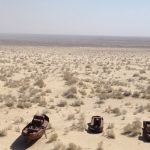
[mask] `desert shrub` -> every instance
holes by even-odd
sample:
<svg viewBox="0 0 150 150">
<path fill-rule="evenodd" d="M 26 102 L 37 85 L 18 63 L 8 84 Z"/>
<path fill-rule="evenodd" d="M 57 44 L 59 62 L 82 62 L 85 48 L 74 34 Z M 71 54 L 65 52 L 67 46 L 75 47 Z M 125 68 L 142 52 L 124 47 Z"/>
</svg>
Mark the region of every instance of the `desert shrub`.
<svg viewBox="0 0 150 150">
<path fill-rule="evenodd" d="M 63 100 L 61 100 L 57 105 L 57 106 L 62 107 L 63 107 L 67 106 L 67 102 Z"/>
<path fill-rule="evenodd" d="M 20 132 L 20 127 L 18 126 L 16 127 L 15 128 L 15 132 Z"/>
<path fill-rule="evenodd" d="M 51 150 L 66 150 L 65 145 L 62 143 L 60 142 L 55 144 L 53 149 Z"/>
<path fill-rule="evenodd" d="M 76 98 L 77 96 L 76 97 L 77 91 L 76 87 L 72 87 L 69 89 L 65 92 L 64 92 L 63 96 L 67 98 Z"/>
<path fill-rule="evenodd" d="M 30 102 L 25 102 L 24 105 L 25 108 L 29 108 L 33 106 L 32 105 Z"/>
<path fill-rule="evenodd" d="M 110 111 L 113 113 L 117 116 L 120 116 L 121 114 L 121 112 L 119 108 L 114 108 Z"/>
<path fill-rule="evenodd" d="M 103 100 L 108 99 L 112 96 L 111 95 L 110 93 L 102 92 L 97 95 L 100 100 Z"/>
<path fill-rule="evenodd" d="M 13 107 L 14 106 L 14 102 L 12 101 L 6 101 L 5 104 L 7 107 Z"/>
<path fill-rule="evenodd" d="M 30 88 L 29 91 L 30 97 L 34 96 L 35 95 L 40 92 L 42 92 L 42 90 L 38 88 L 34 87 L 32 88 Z"/>
<path fill-rule="evenodd" d="M 144 76 L 140 76 L 139 79 L 140 80 L 146 80 L 148 78 Z"/>
<path fill-rule="evenodd" d="M 130 137 L 134 137 L 140 134 L 141 126 L 142 125 L 140 121 L 137 119 L 136 120 L 131 123 L 133 124 L 127 124 L 123 129 L 123 130 L 122 134 L 125 135 L 129 136 Z"/>
<path fill-rule="evenodd" d="M 103 150 L 103 144 L 102 140 L 99 144 L 98 142 L 98 145 L 96 149 L 97 150 Z"/>
<path fill-rule="evenodd" d="M 38 105 L 44 107 L 48 104 L 47 103 L 45 99 L 41 99 L 43 100 L 40 100 Z"/>
<path fill-rule="evenodd" d="M 68 71 L 64 72 L 64 73 L 63 77 L 66 82 L 67 85 L 71 85 L 76 83 L 77 82 L 77 78 L 75 77 L 74 77 L 73 73 L 71 73 Z"/>
<path fill-rule="evenodd" d="M 87 95 L 86 90 L 84 89 L 80 90 L 78 90 L 81 95 L 83 96 Z"/>
<path fill-rule="evenodd" d="M 146 99 L 150 99 L 150 94 L 144 93 L 143 94 L 141 97 L 141 98 Z"/>
<path fill-rule="evenodd" d="M 7 135 L 7 130 L 5 129 L 1 129 L 0 132 L 0 137 L 3 137 Z"/>
<path fill-rule="evenodd" d="M 23 93 L 24 92 L 29 88 L 28 85 L 23 85 L 19 88 L 18 92 Z"/>
<path fill-rule="evenodd" d="M 146 89 L 146 93 L 149 94 L 150 94 L 150 87 L 149 85 Z"/>
<path fill-rule="evenodd" d="M 107 129 L 113 129 L 114 128 L 114 124 L 113 123 L 109 123 Z"/>
<path fill-rule="evenodd" d="M 102 100 L 98 100 L 97 102 L 96 100 L 96 104 L 100 105 L 106 103 Z"/>
<path fill-rule="evenodd" d="M 113 130 L 114 129 L 108 129 L 106 132 L 106 137 L 111 139 L 115 139 L 115 134 Z"/>
<path fill-rule="evenodd" d="M 20 100 L 17 105 L 18 108 L 24 109 L 24 102 L 20 102 Z"/>
<path fill-rule="evenodd" d="M 33 105 L 29 102 L 25 102 L 19 101 L 17 105 L 17 107 L 22 109 L 31 107 Z"/>
<path fill-rule="evenodd" d="M 112 84 L 111 86 L 127 86 L 127 83 L 117 80 L 113 80 L 115 81 L 112 81 L 111 85 Z"/>
<path fill-rule="evenodd" d="M 139 74 L 138 73 L 134 73 L 133 76 L 134 77 L 139 77 Z"/>
<path fill-rule="evenodd" d="M 86 124 L 85 123 L 85 118 L 84 114 L 80 114 L 79 118 L 77 123 L 73 123 L 71 127 L 71 131 L 72 130 L 84 131 L 85 129 Z"/>
<path fill-rule="evenodd" d="M 44 92 L 48 93 L 52 93 L 51 89 L 46 89 L 46 91 Z"/>
<path fill-rule="evenodd" d="M 67 120 L 74 120 L 75 119 L 75 115 L 74 114 L 70 114 L 67 116 Z"/>
<path fill-rule="evenodd" d="M 144 107 L 149 113 L 150 111 L 150 104 L 148 104 Z"/>
<path fill-rule="evenodd" d="M 3 101 L 5 101 L 6 104 L 8 101 L 8 103 L 11 102 L 16 102 L 17 101 L 15 96 L 13 96 L 10 94 L 6 95 L 0 95 L 0 99 L 1 103 Z"/>
<path fill-rule="evenodd" d="M 39 79 L 33 84 L 41 88 L 43 88 L 45 85 L 44 81 L 42 80 L 44 79 Z"/>
<path fill-rule="evenodd" d="M 41 96 L 39 95 L 35 95 L 31 100 L 32 103 L 39 103 L 41 100 Z"/>
<path fill-rule="evenodd" d="M 140 74 L 143 74 L 147 72 L 144 70 L 140 70 Z"/>
<path fill-rule="evenodd" d="M 138 91 L 134 91 L 132 95 L 132 97 L 137 98 L 141 95 L 140 94 Z"/>
<path fill-rule="evenodd" d="M 123 95 L 127 97 L 131 95 L 131 92 L 129 91 L 125 91 L 124 90 Z"/>
<path fill-rule="evenodd" d="M 82 148 L 81 147 L 76 145 L 76 144 L 73 143 L 69 143 L 66 149 L 67 150 L 82 150 Z"/>
<path fill-rule="evenodd" d="M 144 106 L 142 104 L 140 107 L 139 105 L 136 109 L 136 113 L 135 111 L 136 115 L 138 113 L 140 113 L 144 111 Z"/>
<path fill-rule="evenodd" d="M 123 99 L 124 97 L 121 91 L 117 90 L 116 90 L 112 92 L 112 98 L 117 99 Z"/>
<path fill-rule="evenodd" d="M 76 107 L 78 107 L 84 104 L 83 101 L 77 100 L 75 101 L 71 104 L 71 106 Z"/>
<path fill-rule="evenodd" d="M 16 118 L 14 121 L 14 124 L 19 124 L 23 122 L 24 122 L 24 121 L 23 117 L 18 117 L 20 118 Z"/>
<path fill-rule="evenodd" d="M 46 96 L 46 93 L 47 92 L 43 91 L 39 94 L 42 96 Z"/>
<path fill-rule="evenodd" d="M 48 139 L 47 143 L 51 143 L 57 140 L 58 136 L 57 133 L 53 133 L 55 134 L 52 134 L 50 138 Z"/>
<path fill-rule="evenodd" d="M 49 109 L 55 109 L 55 105 L 50 105 Z"/>
<path fill-rule="evenodd" d="M 109 113 L 111 113 L 111 109 L 112 109 L 109 105 L 105 110 L 104 112 Z"/>
<path fill-rule="evenodd" d="M 6 82 L 4 86 L 6 86 L 10 88 L 16 88 L 20 87 L 22 83 L 21 82 L 16 80 L 16 81 L 11 79 L 7 81 Z"/>
</svg>

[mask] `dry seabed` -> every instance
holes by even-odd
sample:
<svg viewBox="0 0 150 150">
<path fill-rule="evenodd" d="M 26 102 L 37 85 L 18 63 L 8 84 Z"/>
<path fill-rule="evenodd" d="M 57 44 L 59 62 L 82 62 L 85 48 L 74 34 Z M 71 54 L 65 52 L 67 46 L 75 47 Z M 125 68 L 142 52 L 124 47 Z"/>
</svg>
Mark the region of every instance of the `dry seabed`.
<svg viewBox="0 0 150 150">
<path fill-rule="evenodd" d="M 0 112 L 0 150 L 15 149 L 13 150 L 21 149 L 40 150 L 44 148 L 44 150 L 84 150 L 88 149 L 95 150 L 124 150 L 128 149 L 135 150 L 147 150 L 150 144 L 143 141 L 141 136 L 142 120 L 150 120 L 150 52 L 148 49 L 112 48 L 83 48 L 75 47 L 71 48 L 61 47 L 56 47 L 4 46 L 0 46 Z M 34 144 L 27 147 L 24 144 L 20 136 L 22 128 L 32 119 L 34 114 L 41 114 L 46 113 L 50 119 L 50 124 L 47 131 L 47 140 L 44 136 Z M 104 133 L 100 134 L 90 134 L 86 132 L 87 124 L 93 115 L 101 115 L 104 119 Z"/>
</svg>

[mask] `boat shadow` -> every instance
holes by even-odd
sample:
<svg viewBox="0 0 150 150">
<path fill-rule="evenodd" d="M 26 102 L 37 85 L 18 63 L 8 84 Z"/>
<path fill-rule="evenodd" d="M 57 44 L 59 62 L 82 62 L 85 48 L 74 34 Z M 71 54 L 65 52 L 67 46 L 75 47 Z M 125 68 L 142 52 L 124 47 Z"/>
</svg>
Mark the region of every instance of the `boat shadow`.
<svg viewBox="0 0 150 150">
<path fill-rule="evenodd" d="M 141 134 L 138 138 L 139 141 L 143 141 L 145 143 L 149 143 L 149 141 L 148 141 L 144 138 L 143 137 Z"/>
<path fill-rule="evenodd" d="M 27 142 L 26 138 L 21 135 L 11 144 L 10 149 L 13 150 L 25 150 L 33 145 L 36 141 L 35 141 L 28 143 Z"/>
</svg>

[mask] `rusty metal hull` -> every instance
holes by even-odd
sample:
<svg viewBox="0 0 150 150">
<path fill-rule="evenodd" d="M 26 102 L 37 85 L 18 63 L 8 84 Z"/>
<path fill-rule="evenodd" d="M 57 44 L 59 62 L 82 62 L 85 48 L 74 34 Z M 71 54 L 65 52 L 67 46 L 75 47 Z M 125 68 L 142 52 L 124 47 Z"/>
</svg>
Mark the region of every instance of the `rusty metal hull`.
<svg viewBox="0 0 150 150">
<path fill-rule="evenodd" d="M 43 123 L 40 127 L 34 127 L 33 129 L 33 124 L 31 121 L 22 131 L 22 135 L 27 138 L 28 141 L 34 141 L 40 139 L 43 135 L 44 134 L 45 134 L 46 129 L 49 123 L 49 119 L 47 120 L 45 119 Z"/>
</svg>

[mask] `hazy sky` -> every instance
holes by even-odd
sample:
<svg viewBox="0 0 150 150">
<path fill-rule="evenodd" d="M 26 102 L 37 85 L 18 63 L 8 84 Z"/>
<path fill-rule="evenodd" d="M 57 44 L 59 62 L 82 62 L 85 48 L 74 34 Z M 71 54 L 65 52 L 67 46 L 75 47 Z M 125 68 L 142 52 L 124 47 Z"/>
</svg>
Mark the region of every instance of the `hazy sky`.
<svg viewBox="0 0 150 150">
<path fill-rule="evenodd" d="M 66 34 L 89 35 L 101 35 L 138 36 L 150 36 L 150 0 L 0 0 L 0 33 L 25 33 L 48 34 Z"/>
</svg>

